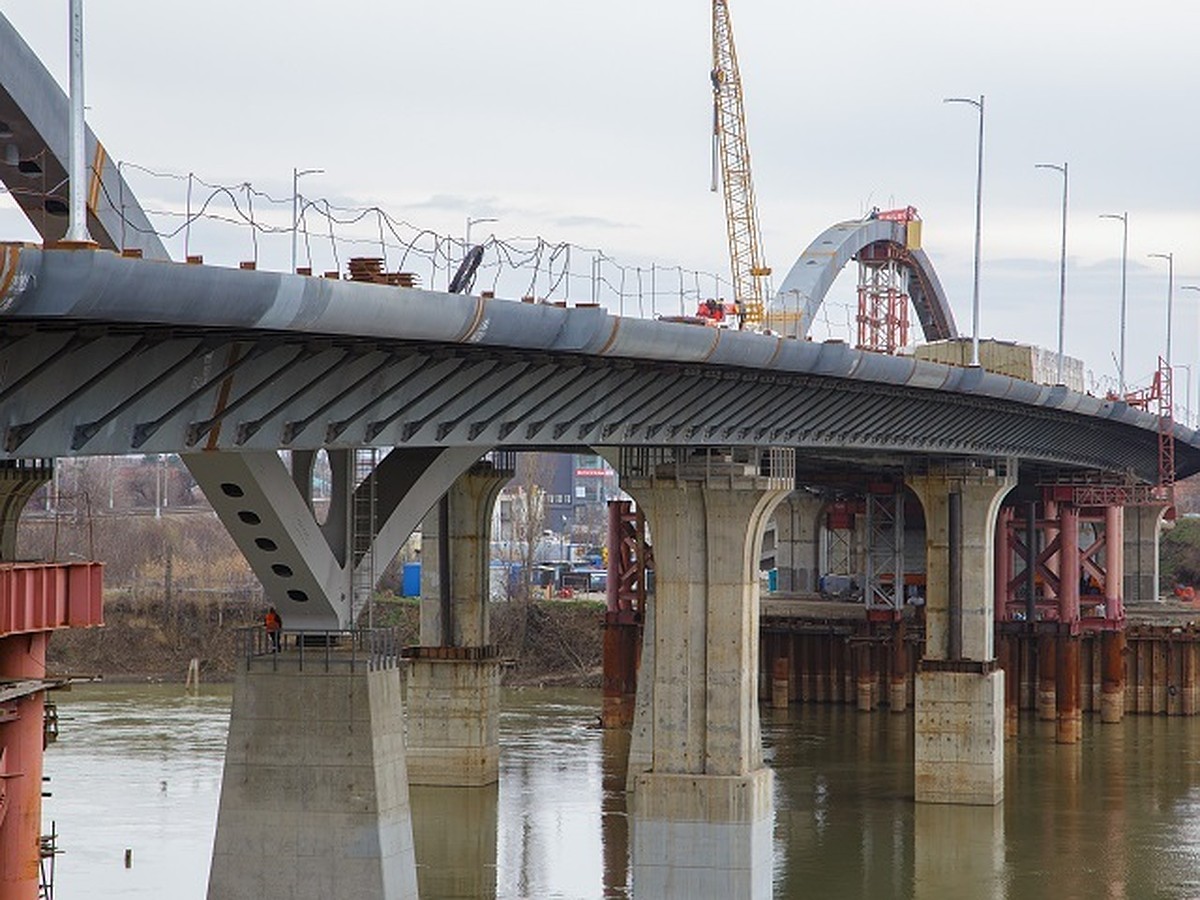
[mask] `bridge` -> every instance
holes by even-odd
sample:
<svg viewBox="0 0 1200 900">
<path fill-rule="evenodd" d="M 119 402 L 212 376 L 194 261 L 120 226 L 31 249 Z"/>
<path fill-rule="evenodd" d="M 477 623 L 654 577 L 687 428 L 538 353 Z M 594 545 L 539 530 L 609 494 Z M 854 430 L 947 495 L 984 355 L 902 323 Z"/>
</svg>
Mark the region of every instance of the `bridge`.
<svg viewBox="0 0 1200 900">
<path fill-rule="evenodd" d="M 337 890 L 398 898 L 415 894 L 406 783 L 477 784 L 496 780 L 499 665 L 488 635 L 486 553 L 491 507 L 518 451 L 595 449 L 610 458 L 653 529 L 657 588 L 646 609 L 628 775 L 640 825 L 633 854 L 652 867 L 654 841 L 685 847 L 702 823 L 743 827 L 754 859 L 770 851 L 770 771 L 762 763 L 758 732 L 758 568 L 764 532 L 779 509 L 806 526 L 781 534 L 794 561 L 785 572 L 797 588 L 814 589 L 819 525 L 833 497 L 861 496 L 868 512 L 868 607 L 886 622 L 897 622 L 903 606 L 906 545 L 923 547 L 927 641 L 916 689 L 916 795 L 924 802 L 995 804 L 1003 798 L 1005 680 L 993 639 L 997 608 L 1006 610 L 1014 557 L 1051 584 L 1059 659 L 1078 662 L 1081 571 L 1098 574 L 1104 601 L 1099 623 L 1119 655 L 1124 596 L 1153 588 L 1158 529 L 1171 481 L 1200 470 L 1200 435 L 1132 404 L 996 374 L 802 339 L 838 269 L 873 246 L 906 244 L 896 222 L 874 219 L 836 224 L 803 253 L 781 287 L 777 305 L 797 312 L 794 334 L 761 334 L 617 316 L 591 303 L 563 306 L 283 273 L 172 263 L 94 135 L 90 224 L 97 246 L 59 246 L 65 187 L 35 193 L 21 179 L 35 164 L 52 185 L 65 173 L 65 96 L 0 17 L 0 119 L 23 164 L 0 171 L 46 244 L 3 246 L 0 258 L 0 464 L 5 472 L 1 560 L 13 561 L 19 508 L 59 456 L 179 452 L 298 640 L 294 651 L 250 654 L 237 683 L 209 897 L 309 895 L 323 882 L 305 877 L 313 860 L 279 860 L 264 874 L 265 837 L 286 823 L 322 857 L 344 859 L 364 828 L 375 835 Z M 420 524 L 439 537 L 424 560 L 433 583 L 422 602 L 421 643 L 408 660 L 405 727 L 395 654 L 371 642 L 363 666 L 328 669 L 304 662 L 308 638 L 355 628 L 355 598 L 371 559 L 390 559 Z M 911 298 L 927 339 L 955 336 L 953 316 L 927 254 L 913 250 Z M 312 464 L 319 449 L 328 452 L 335 475 L 331 514 L 319 524 L 312 512 Z M 1079 703 L 1059 689 L 1060 740 L 1079 740 Z M 1021 504 L 1032 517 L 1020 545 L 997 530 Z M 1103 538 L 1080 546 L 1079 518 L 1099 516 Z M 332 786 L 348 781 L 367 799 L 351 810 Z M 612 621 L 616 643 L 637 640 L 632 619 Z M 313 813 L 345 815 L 346 828 L 322 828 Z M 386 449 L 372 470 L 361 468 L 362 448 Z M 919 501 L 920 523 L 904 523 L 905 496 Z M 332 729 L 340 740 L 307 741 L 316 727 Z M 1132 541 L 1124 527 L 1127 508 L 1138 524 Z"/>
</svg>

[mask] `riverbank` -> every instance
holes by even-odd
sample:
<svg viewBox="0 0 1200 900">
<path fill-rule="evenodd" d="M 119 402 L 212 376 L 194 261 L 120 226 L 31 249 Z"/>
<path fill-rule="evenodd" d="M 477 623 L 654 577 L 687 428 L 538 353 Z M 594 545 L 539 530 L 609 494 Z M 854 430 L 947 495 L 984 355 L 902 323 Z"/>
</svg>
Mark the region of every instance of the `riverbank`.
<svg viewBox="0 0 1200 900">
<path fill-rule="evenodd" d="M 105 626 L 88 630 L 66 630 L 55 633 L 49 645 L 48 668 L 53 673 L 96 675 L 113 682 L 184 682 L 191 659 L 199 660 L 201 681 L 231 681 L 238 661 L 237 631 L 247 627 L 258 627 L 262 610 L 244 601 L 218 598 L 166 602 L 116 597 L 105 602 Z M 599 687 L 601 676 L 603 602 L 553 600 L 549 601 L 494 603 L 491 608 L 491 636 L 506 664 L 503 677 L 505 684 L 522 685 Z M 382 627 L 396 627 L 403 646 L 418 644 L 419 608 L 417 600 L 382 594 L 375 600 L 374 623 Z"/>
</svg>

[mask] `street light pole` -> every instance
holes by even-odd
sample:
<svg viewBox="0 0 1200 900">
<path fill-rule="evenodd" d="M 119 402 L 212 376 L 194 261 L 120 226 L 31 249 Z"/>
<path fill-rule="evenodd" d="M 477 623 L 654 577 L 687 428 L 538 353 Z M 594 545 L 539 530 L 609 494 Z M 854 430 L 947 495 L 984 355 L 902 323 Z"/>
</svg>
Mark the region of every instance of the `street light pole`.
<svg viewBox="0 0 1200 900">
<path fill-rule="evenodd" d="M 1066 269 L 1067 241 L 1068 180 L 1068 163 L 1064 162 L 1061 166 L 1054 164 L 1036 164 L 1034 168 L 1050 169 L 1061 173 L 1063 177 L 1062 212 L 1062 228 L 1060 270 L 1060 280 L 1058 322 L 1058 344 L 1057 349 L 1058 355 L 1056 383 L 1060 385 L 1064 384 L 1063 375 Z"/>
<path fill-rule="evenodd" d="M 84 244 L 90 242 L 87 226 L 86 134 L 84 108 L 83 29 L 82 0 L 71 0 L 69 7 L 70 19 L 69 112 L 69 219 L 65 240 Z"/>
<path fill-rule="evenodd" d="M 981 203 L 984 136 L 984 95 L 981 94 L 977 100 L 970 98 L 944 98 L 944 103 L 965 103 L 977 109 L 979 118 L 977 153 L 977 172 L 976 187 L 972 311 L 972 367 L 979 367 L 979 296 L 981 233 Z"/>
<path fill-rule="evenodd" d="M 299 196 L 298 191 L 298 183 L 300 178 L 306 175 L 323 173 L 324 169 L 314 168 L 299 170 L 293 167 L 293 186 L 292 199 L 293 213 L 291 251 L 291 273 L 295 274 L 297 267 L 297 243 L 298 221 L 299 214 L 298 205 Z"/>
<path fill-rule="evenodd" d="M 1178 289 L 1183 290 L 1196 291 L 1200 292 L 1200 286 L 1194 285 L 1180 285 Z M 1200 394 L 1198 394 L 1197 405 L 1200 406 Z M 1198 410 L 1197 420 L 1200 421 L 1200 410 Z M 1200 390 L 1200 386 L 1198 386 L 1198 390 Z M 1190 391 L 1190 384 L 1189 389 Z"/>
<path fill-rule="evenodd" d="M 1126 336 L 1126 285 L 1128 238 L 1128 212 L 1120 214 L 1101 214 L 1100 218 L 1114 219 L 1122 222 L 1123 228 L 1121 267 L 1120 324 L 1119 370 L 1119 393 L 1123 399 L 1126 391 L 1125 374 Z"/>
<path fill-rule="evenodd" d="M 1163 259 L 1167 260 L 1168 266 L 1167 322 L 1166 341 L 1166 353 L 1165 360 L 1168 371 L 1172 364 L 1172 318 L 1173 296 L 1173 252 L 1164 254 L 1160 253 L 1149 254 L 1150 257 Z"/>
</svg>

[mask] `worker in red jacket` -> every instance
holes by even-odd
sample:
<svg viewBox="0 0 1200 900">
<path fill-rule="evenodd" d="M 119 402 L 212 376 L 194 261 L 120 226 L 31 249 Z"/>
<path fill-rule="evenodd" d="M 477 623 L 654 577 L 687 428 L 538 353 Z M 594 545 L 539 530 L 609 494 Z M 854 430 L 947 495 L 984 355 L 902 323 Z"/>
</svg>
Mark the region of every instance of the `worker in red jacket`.
<svg viewBox="0 0 1200 900">
<path fill-rule="evenodd" d="M 271 606 L 266 613 L 264 619 L 264 626 L 267 633 L 271 649 L 271 652 L 280 652 L 280 639 L 282 627 L 282 620 L 275 607 Z"/>
</svg>

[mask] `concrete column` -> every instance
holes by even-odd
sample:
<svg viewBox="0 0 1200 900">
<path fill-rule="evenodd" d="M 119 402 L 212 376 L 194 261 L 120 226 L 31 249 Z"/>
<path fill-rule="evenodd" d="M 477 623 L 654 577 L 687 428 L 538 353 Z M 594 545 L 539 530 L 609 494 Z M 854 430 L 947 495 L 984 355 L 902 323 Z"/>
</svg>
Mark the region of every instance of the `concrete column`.
<svg viewBox="0 0 1200 900">
<path fill-rule="evenodd" d="M 424 519 L 420 624 L 421 646 L 409 660 L 406 681 L 408 717 L 408 773 L 410 785 L 477 786 L 497 782 L 499 775 L 500 660 L 489 643 L 490 537 L 491 515 L 496 497 L 513 472 L 492 467 L 490 462 L 478 462 L 453 482 L 444 503 L 439 503 Z M 439 573 L 448 571 L 440 558 L 439 539 L 442 527 L 448 529 L 449 585 L 442 586 Z M 444 522 L 441 512 L 448 509 L 448 517 Z"/>
<path fill-rule="evenodd" d="M 1123 597 L 1124 585 L 1124 531 L 1125 511 L 1124 507 L 1113 505 L 1105 508 L 1105 616 L 1109 621 L 1122 622 L 1125 618 Z"/>
<path fill-rule="evenodd" d="M 448 492 L 450 546 L 448 605 L 444 603 L 439 574 L 441 569 L 439 538 L 443 524 L 440 517 L 441 503 L 435 505 L 423 519 L 421 604 L 420 609 L 420 642 L 422 646 L 484 647 L 489 643 L 490 544 L 492 511 L 499 492 L 512 477 L 512 470 L 494 469 L 489 462 L 478 462 L 455 480 Z"/>
<path fill-rule="evenodd" d="M 404 748 L 404 725 L 399 673 L 395 665 L 368 670 L 361 655 L 352 670 L 347 660 L 336 660 L 327 668 L 320 664 L 324 654 L 313 652 L 301 671 L 298 653 L 248 659 L 237 674 L 207 898 L 211 900 L 323 900 L 330 897 L 417 898 L 417 884 Z"/>
<path fill-rule="evenodd" d="M 790 488 L 790 479 L 759 476 L 758 467 L 709 459 L 692 468 L 688 462 L 672 464 L 670 479 L 632 478 L 621 482 L 648 514 L 654 542 L 656 593 L 648 611 L 631 754 L 631 778 L 634 782 L 634 881 L 650 897 L 695 897 L 697 884 L 727 896 L 771 897 L 771 771 L 762 765 L 758 710 L 759 592 L 757 567 L 765 521 Z M 650 683 L 650 695 L 643 704 L 643 685 Z M 634 765 L 649 769 L 634 776 Z"/>
<path fill-rule="evenodd" d="M 1079 543 L 1078 512 L 1072 504 L 1059 504 L 1060 539 L 1059 568 L 1060 591 L 1058 601 L 1059 623 L 1058 644 L 1056 650 L 1056 742 L 1062 744 L 1078 743 L 1081 737 L 1081 715 L 1079 695 L 1080 661 L 1080 587 L 1081 569 Z"/>
<path fill-rule="evenodd" d="M 1145 506 L 1127 508 L 1124 525 L 1124 601 L 1137 603 L 1154 602 L 1159 599 L 1159 550 L 1162 521 L 1166 508 L 1161 506 Z"/>
<path fill-rule="evenodd" d="M 803 490 L 792 492 L 775 510 L 777 589 L 782 592 L 814 593 L 818 590 L 820 545 L 820 514 L 823 502 L 820 497 Z"/>
<path fill-rule="evenodd" d="M 907 477 L 907 481 L 924 507 L 927 552 L 926 655 L 917 674 L 915 735 L 916 799 L 920 802 L 995 805 L 1003 798 L 1004 729 L 1004 675 L 996 664 L 994 648 L 994 596 L 995 524 L 1002 499 L 1016 485 L 1015 475 L 997 475 L 990 470 L 963 469 Z M 959 610 L 952 609 L 952 598 L 958 598 Z M 952 575 L 962 580 L 951 585 Z M 960 510 L 952 519 L 951 509 Z"/>
<path fill-rule="evenodd" d="M 949 512 L 951 491 L 961 495 L 962 586 L 961 644 L 963 660 L 994 661 L 994 596 L 995 524 L 1001 500 L 1016 484 L 1015 476 L 929 474 L 908 477 L 906 481 L 920 500 L 924 509 L 927 553 L 926 640 L 926 659 L 947 660 L 950 642 L 950 555 Z"/>
<path fill-rule="evenodd" d="M 13 561 L 17 559 L 17 535 L 19 518 L 27 502 L 36 490 L 53 477 L 54 465 L 52 460 L 11 460 L 0 462 L 0 561 Z"/>
</svg>

